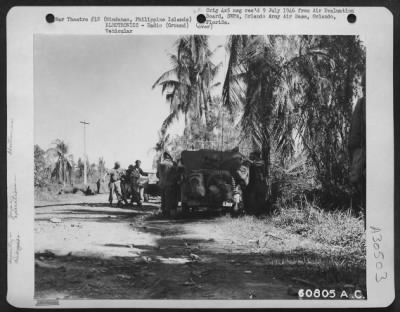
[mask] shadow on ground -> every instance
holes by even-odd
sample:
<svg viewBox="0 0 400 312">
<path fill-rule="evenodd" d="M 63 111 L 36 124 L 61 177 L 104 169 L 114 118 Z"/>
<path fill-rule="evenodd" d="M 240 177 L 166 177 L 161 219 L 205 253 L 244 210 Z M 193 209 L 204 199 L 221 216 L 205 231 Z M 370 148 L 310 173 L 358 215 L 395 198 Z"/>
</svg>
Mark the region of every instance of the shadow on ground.
<svg viewBox="0 0 400 312">
<path fill-rule="evenodd" d="M 286 253 L 273 251 L 261 254 L 250 252 L 246 249 L 210 239 L 192 238 L 184 237 L 188 233 L 183 226 L 177 224 L 172 227 L 170 223 L 160 220 L 135 228 L 140 232 L 159 235 L 155 245 L 142 245 L 131 242 L 124 244 L 103 244 L 104 247 L 141 249 L 140 257 L 113 257 L 108 259 L 70 255 L 57 257 L 53 255 L 40 258 L 54 267 L 48 268 L 37 265 L 35 279 L 36 297 L 43 298 L 55 292 L 66 299 L 84 298 L 101 299 L 276 299 L 297 299 L 297 291 L 301 288 L 321 288 L 335 289 L 339 292 L 344 289 L 345 284 L 351 284 L 356 289 L 360 289 L 365 293 L 365 270 L 356 270 L 338 265 L 328 257 L 299 249 L 290 253 Z"/>
<path fill-rule="evenodd" d="M 42 246 L 50 246 L 46 240 L 55 238 L 44 236 L 56 233 L 61 237 L 53 246 L 60 247 L 68 232 L 72 236 L 72 247 L 78 241 L 86 239 L 86 245 L 107 254 L 116 254 L 107 251 L 123 250 L 123 256 L 100 256 L 75 248 L 79 253 L 70 252 L 57 256 L 50 251 L 40 251 L 35 254 L 36 263 L 35 274 L 35 298 L 95 299 L 298 299 L 297 292 L 300 288 L 336 289 L 339 293 L 345 286 L 362 290 L 365 296 L 365 270 L 342 265 L 341 259 L 325 254 L 299 248 L 289 252 L 269 249 L 258 250 L 246 244 L 242 245 L 234 244 L 230 237 L 214 237 L 206 231 L 211 225 L 219 227 L 216 218 L 221 212 L 209 211 L 201 211 L 192 213 L 189 218 L 172 220 L 157 214 L 159 207 L 157 202 L 146 203 L 141 207 L 136 206 L 120 208 L 111 207 L 106 203 L 94 203 L 79 202 L 77 203 L 56 203 L 35 206 L 35 214 L 40 228 Z M 56 224 L 47 221 L 51 218 L 59 218 L 61 222 Z M 194 227 L 205 230 L 200 233 L 193 231 Z M 86 235 L 91 234 L 91 237 L 84 237 L 79 230 Z M 152 237 L 147 241 L 139 238 Z M 77 222 L 82 227 L 76 228 Z"/>
</svg>

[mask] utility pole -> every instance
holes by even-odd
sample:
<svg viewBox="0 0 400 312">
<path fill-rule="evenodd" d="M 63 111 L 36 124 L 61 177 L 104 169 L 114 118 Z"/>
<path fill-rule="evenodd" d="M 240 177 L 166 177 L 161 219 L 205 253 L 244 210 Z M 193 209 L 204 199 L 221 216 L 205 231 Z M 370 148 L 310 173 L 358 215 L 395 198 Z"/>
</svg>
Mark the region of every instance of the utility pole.
<svg viewBox="0 0 400 312">
<path fill-rule="evenodd" d="M 222 110 L 220 115 L 221 121 L 221 151 L 224 151 L 224 121 L 223 110 Z"/>
<path fill-rule="evenodd" d="M 86 125 L 89 125 L 89 123 L 85 121 L 81 121 L 79 122 L 83 124 L 84 140 L 84 184 L 86 187 L 87 183 L 87 161 L 86 144 Z"/>
</svg>

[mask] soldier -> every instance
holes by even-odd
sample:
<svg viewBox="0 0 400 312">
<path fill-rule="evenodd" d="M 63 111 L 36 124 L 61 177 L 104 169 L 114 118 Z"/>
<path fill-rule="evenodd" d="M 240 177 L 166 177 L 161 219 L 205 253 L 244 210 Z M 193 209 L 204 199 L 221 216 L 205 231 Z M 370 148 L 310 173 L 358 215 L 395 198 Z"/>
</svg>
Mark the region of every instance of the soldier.
<svg viewBox="0 0 400 312">
<path fill-rule="evenodd" d="M 134 166 L 130 175 L 131 175 L 132 187 L 132 193 L 133 195 L 132 202 L 135 201 L 140 208 L 144 199 L 144 188 L 140 183 L 140 177 L 143 176 L 148 176 L 148 173 L 144 172 L 140 167 L 141 166 L 141 162 L 140 160 L 136 160 L 135 162 L 135 166 Z"/>
<path fill-rule="evenodd" d="M 101 178 L 98 178 L 97 183 L 96 181 L 97 190 L 97 194 L 100 194 L 101 182 Z"/>
<path fill-rule="evenodd" d="M 122 200 L 127 206 L 129 198 L 132 198 L 132 178 L 131 176 L 133 168 L 133 165 L 129 165 L 127 170 L 122 173 L 121 178 L 121 186 Z"/>
<path fill-rule="evenodd" d="M 109 176 L 110 174 L 109 191 L 110 191 L 109 196 L 109 202 L 111 206 L 112 204 L 113 198 L 113 194 L 115 193 L 117 200 L 117 205 L 119 208 L 122 204 L 122 200 L 121 183 L 121 178 L 122 172 L 120 168 L 120 164 L 119 162 L 115 162 L 114 168 L 110 171 Z"/>
<path fill-rule="evenodd" d="M 105 179 L 108 174 L 107 171 L 106 171 L 103 176 L 99 178 L 96 184 L 97 184 L 98 194 L 100 194 L 100 190 L 102 192 L 104 192 L 104 187 Z"/>
<path fill-rule="evenodd" d="M 89 196 L 90 195 L 95 195 L 93 191 L 90 186 L 87 186 L 85 193 L 85 195 Z"/>
<path fill-rule="evenodd" d="M 164 152 L 158 163 L 156 176 L 159 180 L 159 184 L 161 192 L 161 212 L 165 215 L 171 214 L 173 215 L 176 211 L 176 205 L 178 200 L 177 195 L 178 192 L 176 187 L 179 174 L 178 173 L 178 165 L 174 161 L 170 154 Z"/>
<path fill-rule="evenodd" d="M 265 168 L 265 164 L 261 157 L 261 153 L 257 151 L 251 153 L 249 158 L 251 162 L 249 184 L 246 190 L 247 208 L 248 212 L 256 213 L 257 214 L 261 212 L 266 203 L 266 194 L 267 196 L 266 187 Z"/>
<path fill-rule="evenodd" d="M 354 110 L 351 121 L 351 126 L 349 138 L 349 143 L 350 169 L 349 178 L 350 182 L 354 184 L 361 198 L 360 202 L 361 210 L 365 209 L 366 183 L 366 126 L 365 103 L 364 98 L 361 98 L 357 103 Z"/>
</svg>

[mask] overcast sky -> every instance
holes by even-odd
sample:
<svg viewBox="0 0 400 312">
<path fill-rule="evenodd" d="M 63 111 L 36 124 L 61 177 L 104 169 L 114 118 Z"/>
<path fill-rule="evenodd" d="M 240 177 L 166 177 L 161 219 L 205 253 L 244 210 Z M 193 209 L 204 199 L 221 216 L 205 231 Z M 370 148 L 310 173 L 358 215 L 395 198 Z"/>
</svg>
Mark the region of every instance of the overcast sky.
<svg viewBox="0 0 400 312">
<path fill-rule="evenodd" d="M 142 167 L 150 171 L 154 152 L 150 151 L 157 141 L 157 133 L 170 108 L 161 95 L 161 88 L 151 90 L 152 85 L 161 74 L 172 68 L 167 52 L 174 52 L 175 36 L 84 36 L 36 35 L 34 42 L 34 103 L 35 143 L 44 149 L 49 148 L 55 139 L 63 139 L 69 146 L 76 162 L 83 154 L 83 127 L 79 122 L 85 120 L 91 124 L 87 128 L 87 151 L 90 162 L 96 162 L 100 156 L 105 158 L 107 167 L 111 167 L 116 160 L 125 168 L 137 159 L 142 159 Z M 209 39 L 211 48 L 224 43 L 224 37 L 214 37 Z M 182 123 L 177 123 L 170 132 L 179 133 L 182 128 Z M 226 57 L 222 47 L 216 61 L 224 61 Z"/>
</svg>

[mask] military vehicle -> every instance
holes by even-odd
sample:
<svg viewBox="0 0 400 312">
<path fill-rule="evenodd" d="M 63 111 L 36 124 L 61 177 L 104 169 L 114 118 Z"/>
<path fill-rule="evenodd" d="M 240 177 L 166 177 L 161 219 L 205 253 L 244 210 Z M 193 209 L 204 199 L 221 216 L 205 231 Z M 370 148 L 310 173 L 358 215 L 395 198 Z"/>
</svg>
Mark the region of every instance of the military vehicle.
<svg viewBox="0 0 400 312">
<path fill-rule="evenodd" d="M 155 173 L 149 173 L 149 177 L 141 177 L 142 181 L 143 181 L 142 185 L 144 188 L 144 202 L 148 202 L 150 197 L 153 197 L 160 196 L 160 188 L 158 182 L 159 182 L 157 177 L 156 177 Z"/>
<path fill-rule="evenodd" d="M 171 168 L 170 172 L 176 172 L 177 174 L 170 175 L 176 180 L 172 182 L 175 187 L 170 187 L 162 193 L 162 201 L 166 204 L 164 208 L 170 214 L 174 214 L 179 200 L 181 203 L 181 212 L 185 214 L 191 211 L 199 208 L 218 209 L 222 208 L 227 209 L 233 214 L 238 214 L 244 210 L 243 197 L 243 192 L 249 182 L 249 164 L 243 155 L 236 151 L 219 151 L 202 149 L 195 151 L 182 151 L 180 160 Z"/>
</svg>

